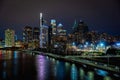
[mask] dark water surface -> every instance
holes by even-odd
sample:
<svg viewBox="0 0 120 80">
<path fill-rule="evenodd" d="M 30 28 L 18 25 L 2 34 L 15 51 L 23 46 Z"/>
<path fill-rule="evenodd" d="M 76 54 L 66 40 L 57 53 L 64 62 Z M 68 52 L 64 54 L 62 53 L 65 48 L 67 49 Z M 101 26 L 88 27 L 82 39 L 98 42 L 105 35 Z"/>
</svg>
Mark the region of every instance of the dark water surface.
<svg viewBox="0 0 120 80">
<path fill-rule="evenodd" d="M 47 56 L 39 55 L 33 55 L 27 54 L 23 52 L 17 51 L 0 51 L 0 80 L 119 80 L 119 76 L 118 74 L 114 74 L 100 69 L 94 68 L 93 69 L 89 68 L 85 65 L 78 65 L 71 63 L 58 60 L 56 60 Z"/>
</svg>

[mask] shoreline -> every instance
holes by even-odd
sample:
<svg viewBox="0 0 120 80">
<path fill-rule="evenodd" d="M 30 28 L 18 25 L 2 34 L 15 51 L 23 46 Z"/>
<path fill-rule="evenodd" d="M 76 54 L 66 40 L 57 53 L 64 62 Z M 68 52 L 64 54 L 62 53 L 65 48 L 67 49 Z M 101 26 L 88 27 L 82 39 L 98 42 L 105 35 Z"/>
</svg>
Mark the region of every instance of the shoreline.
<svg viewBox="0 0 120 80">
<path fill-rule="evenodd" d="M 99 65 L 98 61 L 96 64 L 96 62 L 94 63 L 90 62 L 90 61 L 85 59 L 81 59 L 77 60 L 73 58 L 73 59 L 66 56 L 56 55 L 58 54 L 46 53 L 38 51 L 32 51 L 32 55 L 36 54 L 41 55 L 48 56 L 56 59 L 61 60 L 72 63 L 78 64 L 82 65 L 80 64 L 84 64 L 90 67 L 93 67 L 101 69 L 108 71 L 110 71 L 116 73 L 120 73 L 120 71 L 119 67 L 114 68 L 116 67 L 112 67 L 104 65 Z M 90 57 L 89 55 L 88 57 Z"/>
</svg>

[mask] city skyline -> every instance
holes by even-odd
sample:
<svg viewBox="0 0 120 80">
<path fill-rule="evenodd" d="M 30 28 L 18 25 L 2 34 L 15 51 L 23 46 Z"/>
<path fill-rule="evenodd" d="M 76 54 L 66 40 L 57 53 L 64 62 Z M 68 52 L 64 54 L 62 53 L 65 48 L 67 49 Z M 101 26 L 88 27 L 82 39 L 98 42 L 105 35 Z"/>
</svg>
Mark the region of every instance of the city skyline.
<svg viewBox="0 0 120 80">
<path fill-rule="evenodd" d="M 22 33 L 23 29 L 26 25 L 34 27 L 39 27 L 39 13 L 42 12 L 43 14 L 44 19 L 47 21 L 47 25 L 49 25 L 51 19 L 56 19 L 58 25 L 59 22 L 63 24 L 63 25 L 68 32 L 71 32 L 74 22 L 74 20 L 78 20 L 76 21 L 82 20 L 87 24 L 90 30 L 95 30 L 99 32 L 105 32 L 109 34 L 116 35 L 120 35 L 119 31 L 120 27 L 119 28 L 120 24 L 119 22 L 120 20 L 120 8 L 119 4 L 120 4 L 119 0 L 105 0 L 107 1 L 102 0 L 98 1 L 94 0 L 90 1 L 84 0 L 76 1 L 78 0 L 70 1 L 56 1 L 54 0 L 50 2 L 51 1 L 43 0 L 37 0 L 33 2 L 33 0 L 30 0 L 29 2 L 21 0 L 22 1 L 18 1 L 10 0 L 12 1 L 7 0 L 5 1 L 1 0 L 0 3 L 0 37 L 3 37 L 4 32 L 7 28 L 11 28 L 15 30 L 15 32 L 21 40 L 22 36 Z"/>
</svg>

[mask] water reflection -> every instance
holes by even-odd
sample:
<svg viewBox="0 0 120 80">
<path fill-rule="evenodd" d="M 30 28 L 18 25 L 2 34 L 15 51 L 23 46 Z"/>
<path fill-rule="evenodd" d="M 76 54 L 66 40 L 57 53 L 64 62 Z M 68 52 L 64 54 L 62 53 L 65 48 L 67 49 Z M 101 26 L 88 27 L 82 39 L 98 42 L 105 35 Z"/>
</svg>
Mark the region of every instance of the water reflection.
<svg viewBox="0 0 120 80">
<path fill-rule="evenodd" d="M 36 59 L 37 63 L 35 64 L 37 64 L 37 68 L 38 76 L 38 80 L 41 80 L 39 79 L 44 80 L 45 80 L 45 70 L 44 72 L 45 68 L 45 63 L 44 56 L 39 55 L 39 56 L 36 57 L 37 61 Z"/>
<path fill-rule="evenodd" d="M 18 58 L 18 52 L 16 51 L 14 51 L 13 55 L 14 59 Z"/>
<path fill-rule="evenodd" d="M 7 65 L 6 61 L 3 61 L 3 73 L 1 74 L 4 76 L 2 76 L 4 80 L 7 76 L 6 70 L 7 66 Z"/>
<path fill-rule="evenodd" d="M 108 72 L 100 69 L 96 69 L 96 73 L 99 75 L 104 77 L 108 75 Z"/>
<path fill-rule="evenodd" d="M 2 50 L 0 50 L 0 59 L 2 59 Z"/>
<path fill-rule="evenodd" d="M 3 67 L 6 68 L 7 64 L 5 60 L 3 62 Z"/>
<path fill-rule="evenodd" d="M 68 73 L 70 73 L 69 69 L 70 71 L 70 65 L 71 67 L 70 63 L 66 62 L 65 61 L 65 66 L 67 74 Z"/>
<path fill-rule="evenodd" d="M 106 78 L 105 76 L 103 80 L 112 80 L 109 76 L 106 76 Z"/>
<path fill-rule="evenodd" d="M 70 80 L 70 77 L 68 76 L 72 76 L 69 74 L 71 73 L 70 69 L 71 71 L 71 64 L 67 62 L 65 62 L 66 75 L 67 79 L 68 80 Z"/>
<path fill-rule="evenodd" d="M 94 80 L 94 73 L 90 71 L 88 73 L 88 80 Z"/>
<path fill-rule="evenodd" d="M 85 74 L 84 70 L 83 70 L 81 67 L 79 71 L 80 77 L 79 76 L 80 80 L 84 80 Z"/>
<path fill-rule="evenodd" d="M 7 50 L 9 51 L 3 51 L 2 55 L 2 59 L 12 59 L 12 55 L 13 51 Z"/>
<path fill-rule="evenodd" d="M 95 68 L 95 70 L 88 67 L 89 66 L 85 67 L 81 65 L 77 65 L 72 63 L 66 62 L 59 60 L 54 59 L 47 56 L 39 55 L 32 55 L 26 54 L 22 52 L 14 51 L 2 51 L 2 53 L 0 53 L 0 80 L 32 80 L 97 80 L 95 79 L 100 78 L 100 80 L 112 80 L 112 77 L 115 75 L 111 76 L 109 74 L 111 73 Z M 117 75 L 119 76 L 118 74 L 114 74 L 117 76 Z M 117 80 L 117 79 L 118 78 L 114 79 Z"/>
<path fill-rule="evenodd" d="M 19 64 L 17 57 L 18 59 L 18 52 L 16 51 L 14 51 L 13 56 L 13 72 L 14 76 L 17 76 L 18 72 L 18 68 Z"/>
<path fill-rule="evenodd" d="M 7 73 L 6 75 L 6 71 L 3 71 L 3 79 L 6 79 Z"/>
<path fill-rule="evenodd" d="M 64 80 L 65 76 L 65 66 L 64 62 L 57 62 L 56 67 L 56 76 L 57 80 Z"/>
<path fill-rule="evenodd" d="M 74 63 L 73 65 L 72 63 L 71 70 L 71 80 L 78 80 L 78 75 L 77 77 L 78 71 L 77 73 L 77 68 Z"/>
<path fill-rule="evenodd" d="M 50 58 L 50 61 L 51 71 L 53 75 L 53 78 L 57 76 L 57 69 L 59 64 L 59 60 L 55 60 L 54 58 Z"/>
<path fill-rule="evenodd" d="M 21 75 L 24 75 L 22 74 L 26 75 L 25 72 L 27 71 L 28 72 L 27 75 L 30 74 L 31 74 L 35 68 L 33 68 L 33 70 L 31 68 L 32 71 L 30 73 L 26 70 L 32 67 L 30 65 L 32 61 L 35 61 L 33 60 L 30 61 L 30 58 L 28 63 L 28 60 L 23 60 L 22 57 L 20 59 L 20 55 L 21 57 L 23 53 L 21 53 L 17 51 L 3 50 L 5 51 L 0 51 L 1 52 L 0 55 L 0 80 L 15 80 L 13 79 L 18 80 L 21 76 Z M 22 79 L 20 80 L 24 80 L 24 77 L 22 76 Z M 26 64 L 30 64 L 28 66 L 30 67 L 25 67 L 28 65 Z M 21 63 L 25 62 L 24 63 L 24 64 Z M 34 66 L 34 63 L 33 64 Z"/>
<path fill-rule="evenodd" d="M 48 76 L 48 71 L 50 71 L 45 69 L 48 69 L 48 65 L 46 64 L 47 62 L 46 57 L 41 55 L 37 55 L 39 56 L 36 56 L 36 60 L 37 72 L 38 73 L 37 76 L 37 80 L 47 80 Z"/>
</svg>

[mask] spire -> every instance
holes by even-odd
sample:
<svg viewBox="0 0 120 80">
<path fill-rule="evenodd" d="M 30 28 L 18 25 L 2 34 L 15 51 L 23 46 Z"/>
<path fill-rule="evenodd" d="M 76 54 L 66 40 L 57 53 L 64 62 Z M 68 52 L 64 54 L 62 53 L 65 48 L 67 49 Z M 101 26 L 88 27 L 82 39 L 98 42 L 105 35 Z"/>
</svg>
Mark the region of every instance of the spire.
<svg viewBox="0 0 120 80">
<path fill-rule="evenodd" d="M 75 29 L 78 25 L 78 24 L 75 18 L 74 24 L 72 28 Z"/>
</svg>

